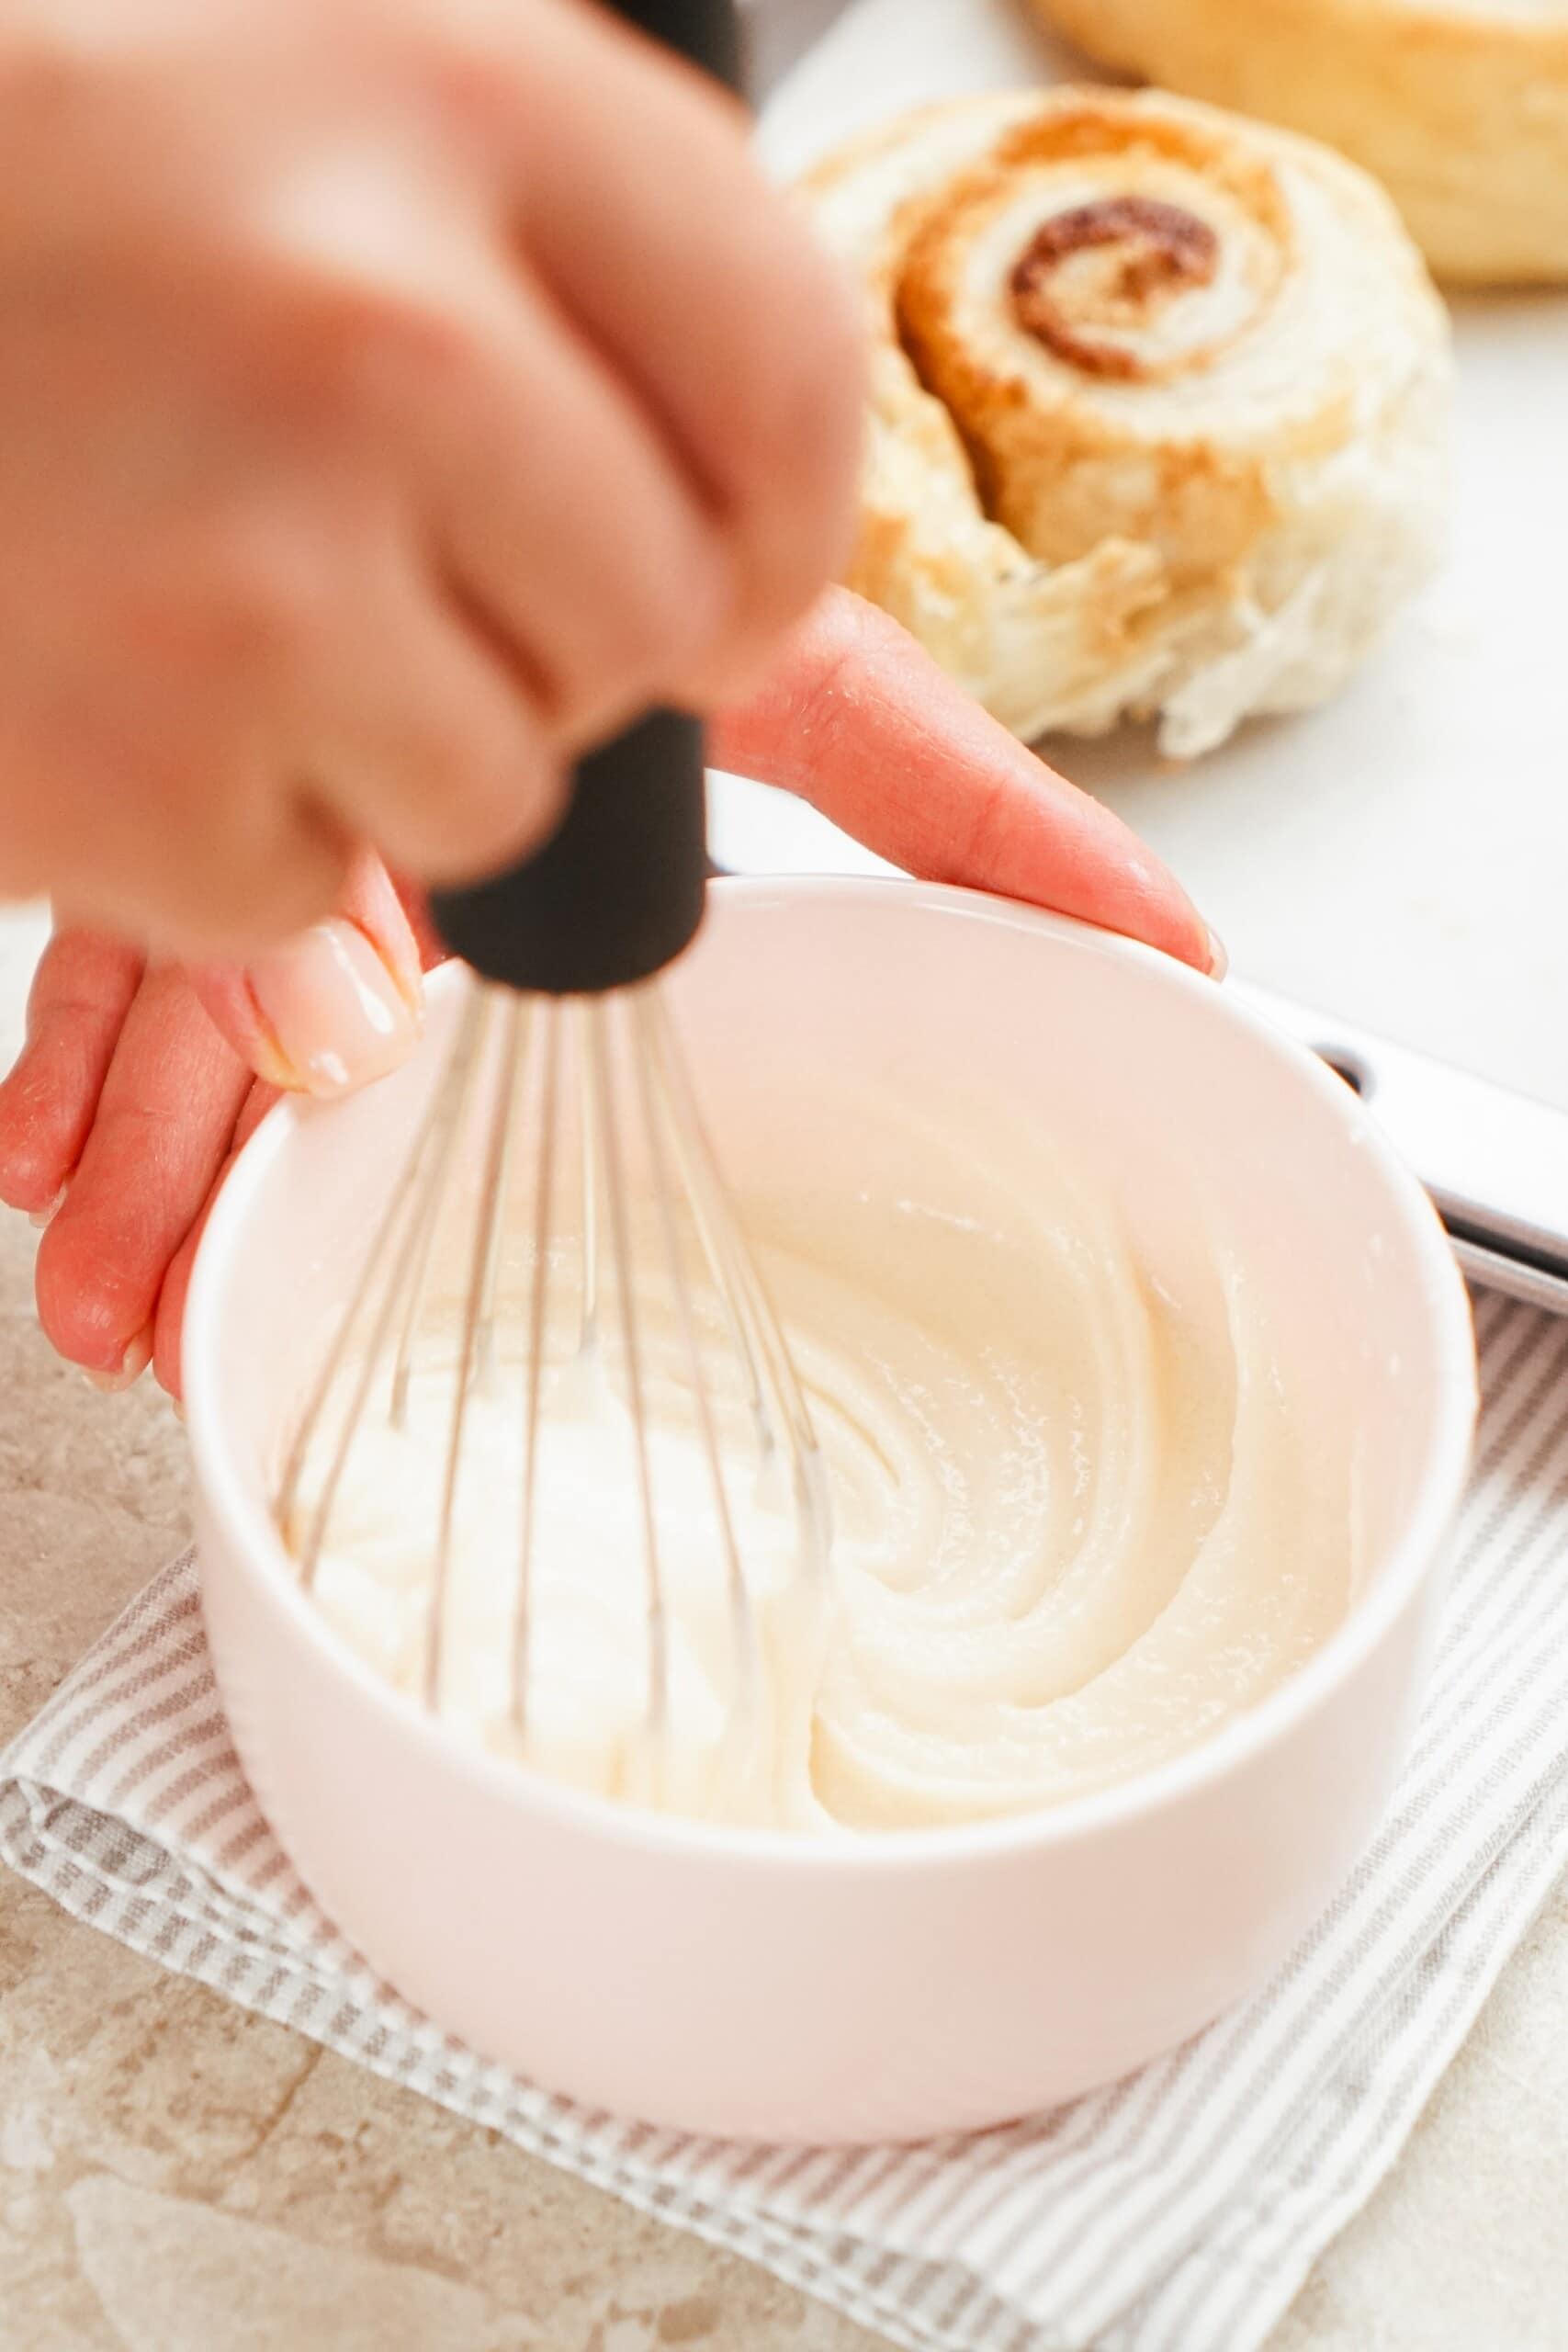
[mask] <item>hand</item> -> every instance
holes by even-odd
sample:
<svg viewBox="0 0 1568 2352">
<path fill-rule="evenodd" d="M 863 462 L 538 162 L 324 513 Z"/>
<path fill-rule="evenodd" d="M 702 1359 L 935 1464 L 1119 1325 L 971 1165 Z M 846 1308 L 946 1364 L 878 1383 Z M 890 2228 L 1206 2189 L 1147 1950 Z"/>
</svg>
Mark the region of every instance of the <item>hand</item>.
<svg viewBox="0 0 1568 2352">
<path fill-rule="evenodd" d="M 851 523 L 860 391 L 854 313 L 834 273 L 750 157 L 741 114 L 723 94 L 580 0 L 0 0 L 0 886 L 184 954 L 246 952 L 329 910 L 358 843 L 427 881 L 461 879 L 515 857 L 549 820 L 568 755 L 654 698 L 708 706 L 740 691 L 834 569 Z"/>
<path fill-rule="evenodd" d="M 344 914 L 251 967 L 159 968 L 100 934 L 62 930 L 40 962 L 29 1007 L 28 1045 L 0 1092 L 0 1199 L 52 1220 L 39 1250 L 37 1282 L 40 1320 L 56 1347 L 103 1385 L 123 1386 L 149 1363 L 176 1396 L 184 1295 L 200 1226 L 228 1164 L 277 1091 L 251 1073 L 323 1094 L 366 1080 L 401 1058 L 415 1035 L 419 971 L 441 951 L 378 867 L 358 868 Z M 1044 904 L 1144 939 L 1205 971 L 1216 967 L 1216 944 L 1178 885 L 1113 815 L 1053 773 L 969 701 L 891 621 L 840 590 L 821 602 L 760 695 L 721 722 L 711 748 L 716 763 L 797 791 L 876 851 L 926 878 L 963 882 Z"/>
</svg>

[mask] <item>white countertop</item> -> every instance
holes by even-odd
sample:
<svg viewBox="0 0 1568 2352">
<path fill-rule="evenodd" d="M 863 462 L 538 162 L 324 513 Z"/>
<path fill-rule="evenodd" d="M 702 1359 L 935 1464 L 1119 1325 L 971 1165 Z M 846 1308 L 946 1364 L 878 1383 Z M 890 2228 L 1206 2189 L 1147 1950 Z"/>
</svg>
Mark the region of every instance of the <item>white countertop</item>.
<svg viewBox="0 0 1568 2352">
<path fill-rule="evenodd" d="M 1568 310 L 1567 292 L 1466 299 L 1455 310 L 1459 385 L 1453 539 L 1449 567 L 1347 692 L 1314 715 L 1248 726 L 1225 749 L 1182 773 L 1157 763 L 1146 739 L 1126 729 L 1105 743 L 1053 742 L 1055 763 L 1114 804 L 1177 869 L 1227 943 L 1235 969 L 1253 981 L 1568 1107 Z M 776 170 L 793 171 L 839 137 L 911 102 L 1071 74 L 1076 61 L 1037 29 L 1021 0 L 857 0 L 773 94 L 763 118 L 764 146 Z M 840 854 L 820 831 L 754 819 L 736 863 L 833 862 Z"/>
</svg>

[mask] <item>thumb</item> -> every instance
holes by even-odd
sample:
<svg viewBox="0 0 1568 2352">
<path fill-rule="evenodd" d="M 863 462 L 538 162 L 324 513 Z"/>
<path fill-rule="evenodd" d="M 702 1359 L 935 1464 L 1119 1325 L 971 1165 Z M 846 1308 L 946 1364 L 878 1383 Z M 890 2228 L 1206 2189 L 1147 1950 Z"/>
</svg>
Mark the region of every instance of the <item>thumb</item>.
<svg viewBox="0 0 1568 2352">
<path fill-rule="evenodd" d="M 218 1030 L 260 1077 L 281 1088 L 325 1099 L 349 1092 L 398 1067 L 413 1048 L 422 1027 L 422 944 L 396 887 L 377 856 L 367 851 L 356 856 L 335 913 L 246 963 L 219 962 L 192 966 L 187 977 Z"/>
</svg>

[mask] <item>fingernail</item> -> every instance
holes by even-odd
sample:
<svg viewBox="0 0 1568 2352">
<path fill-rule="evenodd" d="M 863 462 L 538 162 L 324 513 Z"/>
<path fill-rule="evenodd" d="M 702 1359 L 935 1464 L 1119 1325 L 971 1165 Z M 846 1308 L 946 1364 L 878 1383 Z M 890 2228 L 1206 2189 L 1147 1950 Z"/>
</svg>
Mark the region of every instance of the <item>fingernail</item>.
<svg viewBox="0 0 1568 2352">
<path fill-rule="evenodd" d="M 334 917 L 317 924 L 299 938 L 255 959 L 247 968 L 252 992 L 276 1049 L 276 1066 L 261 1071 L 275 1083 L 323 1099 L 340 1095 L 391 1071 L 404 1061 L 418 1039 L 420 1022 L 415 1009 L 365 933 L 345 918 Z"/>
<path fill-rule="evenodd" d="M 39 1229 L 47 1228 L 65 1200 L 67 1188 L 62 1185 L 53 1198 L 46 1206 L 36 1212 L 29 1213 L 29 1223 Z"/>
<path fill-rule="evenodd" d="M 1210 958 L 1209 971 L 1211 977 L 1217 980 L 1223 980 L 1229 969 L 1229 956 L 1224 944 L 1213 929 L 1209 927 L 1207 933 Z"/>
<path fill-rule="evenodd" d="M 150 1330 L 143 1330 L 128 1344 L 118 1370 L 112 1373 L 87 1369 L 83 1375 L 93 1388 L 105 1393 L 117 1393 L 130 1388 L 140 1377 L 151 1361 L 152 1351 L 152 1337 Z"/>
</svg>

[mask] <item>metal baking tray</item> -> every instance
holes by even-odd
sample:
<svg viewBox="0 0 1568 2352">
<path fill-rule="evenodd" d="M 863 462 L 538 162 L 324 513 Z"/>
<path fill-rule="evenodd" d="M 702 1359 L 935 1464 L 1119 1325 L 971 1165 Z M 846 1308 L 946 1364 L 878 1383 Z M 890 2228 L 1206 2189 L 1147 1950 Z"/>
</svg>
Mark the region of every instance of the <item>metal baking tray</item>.
<svg viewBox="0 0 1568 2352">
<path fill-rule="evenodd" d="M 1568 1315 L 1568 1114 L 1243 982 L 1228 982 L 1236 996 L 1314 1051 L 1353 1088 L 1431 1195 L 1464 1270 L 1479 1283 Z"/>
</svg>

